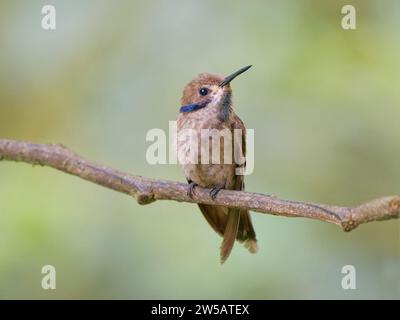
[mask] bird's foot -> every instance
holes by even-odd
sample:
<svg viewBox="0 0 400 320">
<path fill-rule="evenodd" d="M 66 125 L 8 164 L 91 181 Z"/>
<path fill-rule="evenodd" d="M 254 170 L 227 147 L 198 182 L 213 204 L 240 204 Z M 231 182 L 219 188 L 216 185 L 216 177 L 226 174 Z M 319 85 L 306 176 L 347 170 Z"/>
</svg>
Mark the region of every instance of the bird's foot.
<svg viewBox="0 0 400 320">
<path fill-rule="evenodd" d="M 193 198 L 193 194 L 194 190 L 195 187 L 199 185 L 198 184 L 190 180 L 189 182 L 188 180 L 189 185 L 188 186 L 187 195 L 191 198 Z"/>
<path fill-rule="evenodd" d="M 211 195 L 212 200 L 215 200 L 218 193 L 223 189 L 225 188 L 223 187 L 213 187 L 210 192 L 210 197 Z"/>
</svg>

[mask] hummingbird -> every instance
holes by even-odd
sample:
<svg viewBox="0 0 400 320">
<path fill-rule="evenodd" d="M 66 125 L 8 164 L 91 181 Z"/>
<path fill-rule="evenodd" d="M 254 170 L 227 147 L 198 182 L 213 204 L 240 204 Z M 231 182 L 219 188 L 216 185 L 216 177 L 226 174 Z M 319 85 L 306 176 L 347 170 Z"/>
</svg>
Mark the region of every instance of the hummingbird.
<svg viewBox="0 0 400 320">
<path fill-rule="evenodd" d="M 241 164 L 225 161 L 218 163 L 201 163 L 201 155 L 195 156 L 198 161 L 193 162 L 188 159 L 193 150 L 204 152 L 213 152 L 212 145 L 205 143 L 207 151 L 203 147 L 203 142 L 210 142 L 210 137 L 201 135 L 204 129 L 215 130 L 225 130 L 231 133 L 232 140 L 224 135 L 223 139 L 228 139 L 230 143 L 237 144 L 245 158 L 246 148 L 246 129 L 242 121 L 235 113 L 232 106 L 232 91 L 230 82 L 252 66 L 248 65 L 226 77 L 207 73 L 200 74 L 184 87 L 179 115 L 177 121 L 177 130 L 178 136 L 185 130 L 190 130 L 196 135 L 196 139 L 177 139 L 178 161 L 182 167 L 188 183 L 188 195 L 192 198 L 196 186 L 211 188 L 210 196 L 214 201 L 221 189 L 236 190 L 244 190 L 244 176 L 236 174 L 238 167 L 245 167 L 245 162 Z M 207 204 L 197 204 L 206 220 L 216 233 L 223 237 L 220 249 L 220 255 L 221 263 L 224 263 L 229 256 L 236 240 L 242 243 L 252 254 L 258 251 L 256 236 L 248 210 Z M 233 131 L 241 129 L 241 137 L 235 141 Z M 225 154 L 225 141 L 219 147 L 220 156 Z M 200 147 L 194 142 L 200 141 Z"/>
</svg>

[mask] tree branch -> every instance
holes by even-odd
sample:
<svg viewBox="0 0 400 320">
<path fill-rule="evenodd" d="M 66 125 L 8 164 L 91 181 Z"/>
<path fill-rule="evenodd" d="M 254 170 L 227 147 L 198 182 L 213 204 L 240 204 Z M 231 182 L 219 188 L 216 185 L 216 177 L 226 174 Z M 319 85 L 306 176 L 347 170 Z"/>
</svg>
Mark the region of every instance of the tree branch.
<svg viewBox="0 0 400 320">
<path fill-rule="evenodd" d="M 241 208 L 263 213 L 267 213 L 280 216 L 295 217 L 302 217 L 320 220 L 341 226 L 346 231 L 350 231 L 365 222 L 400 218 L 400 195 L 382 197 L 354 207 L 343 207 L 278 199 L 273 196 L 249 192 L 226 190 L 221 190 L 214 201 L 209 196 L 210 189 L 196 187 L 192 199 L 187 194 L 187 184 L 171 181 L 151 179 L 125 173 L 92 162 L 83 158 L 61 145 L 50 144 L 46 145 L 20 141 L 0 139 L 0 160 L 19 161 L 35 165 L 48 166 L 103 186 L 135 197 L 139 204 L 148 204 L 157 200 L 172 200 L 184 202 L 210 204 Z"/>
</svg>

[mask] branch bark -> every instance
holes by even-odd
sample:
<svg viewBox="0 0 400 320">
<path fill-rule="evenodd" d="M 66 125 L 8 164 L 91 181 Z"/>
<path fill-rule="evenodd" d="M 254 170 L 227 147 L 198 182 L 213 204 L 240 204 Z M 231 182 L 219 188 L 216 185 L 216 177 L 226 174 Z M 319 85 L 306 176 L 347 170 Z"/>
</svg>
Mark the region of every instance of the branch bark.
<svg viewBox="0 0 400 320">
<path fill-rule="evenodd" d="M 350 231 L 365 222 L 400 218 L 400 195 L 382 197 L 354 207 L 344 207 L 279 199 L 274 196 L 248 192 L 227 190 L 221 190 L 214 201 L 209 196 L 210 189 L 196 187 L 192 199 L 187 194 L 187 184 L 171 181 L 151 179 L 118 171 L 108 167 L 100 165 L 85 159 L 60 144 L 37 144 L 21 141 L 0 139 L 0 161 L 3 160 L 23 162 L 35 165 L 47 166 L 76 176 L 116 191 L 127 194 L 135 198 L 140 205 L 148 204 L 157 200 L 172 200 L 183 202 L 211 204 L 248 209 L 253 211 L 281 216 L 311 218 L 335 224 L 341 226 L 344 231 Z"/>
</svg>

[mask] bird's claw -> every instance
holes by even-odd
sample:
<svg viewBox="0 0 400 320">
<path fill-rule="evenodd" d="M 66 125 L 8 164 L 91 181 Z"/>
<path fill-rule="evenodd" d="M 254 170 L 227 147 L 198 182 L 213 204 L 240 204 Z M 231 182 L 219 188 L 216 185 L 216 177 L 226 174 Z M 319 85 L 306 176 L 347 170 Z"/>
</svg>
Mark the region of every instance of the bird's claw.
<svg viewBox="0 0 400 320">
<path fill-rule="evenodd" d="M 188 197 L 193 198 L 194 189 L 198 184 L 192 181 L 190 182 L 189 183 L 187 192 L 187 196 L 190 196 Z"/>
<path fill-rule="evenodd" d="M 222 187 L 216 187 L 212 188 L 210 192 L 210 197 L 211 195 L 212 200 L 215 200 L 217 195 L 219 192 L 219 191 L 223 189 Z"/>
</svg>

